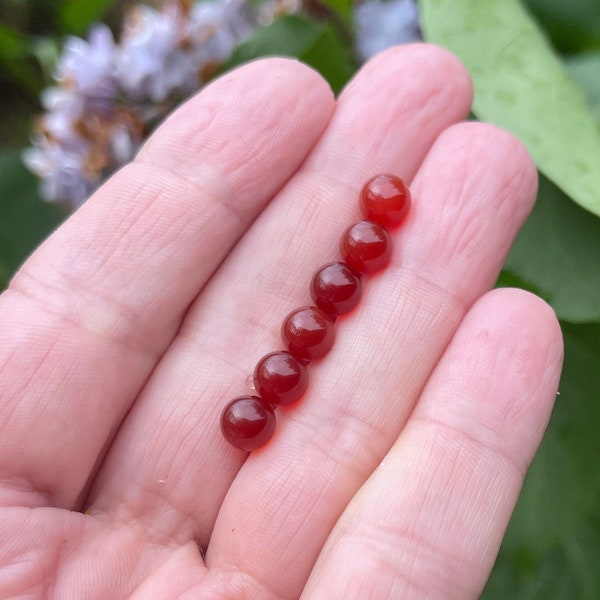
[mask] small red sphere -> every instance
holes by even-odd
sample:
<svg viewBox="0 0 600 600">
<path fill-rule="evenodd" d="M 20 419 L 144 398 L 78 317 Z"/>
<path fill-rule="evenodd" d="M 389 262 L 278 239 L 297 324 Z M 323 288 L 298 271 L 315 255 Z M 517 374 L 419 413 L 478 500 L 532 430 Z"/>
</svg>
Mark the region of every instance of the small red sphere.
<svg viewBox="0 0 600 600">
<path fill-rule="evenodd" d="M 392 249 L 392 242 L 389 234 L 385 228 L 379 224 L 371 221 L 360 221 L 351 226 L 344 234 L 341 241 L 341 251 L 344 261 L 355 271 L 359 273 L 373 273 L 386 266 L 391 257 Z"/>
<path fill-rule="evenodd" d="M 254 371 L 254 384 L 257 391 L 263 399 L 274 405 L 288 405 L 298 400 L 305 392 L 308 386 L 308 369 L 288 352 L 278 351 L 265 355 L 258 363 Z"/>
<path fill-rule="evenodd" d="M 290 353 L 299 360 L 306 363 L 324 356 L 332 348 L 335 337 L 335 332 L 333 318 L 316 306 L 306 306 L 295 310 L 286 317 L 282 327 L 282 335 L 284 340 L 288 345 Z"/>
<path fill-rule="evenodd" d="M 334 262 L 321 267 L 314 276 L 311 285 L 311 295 L 316 305 L 329 314 L 336 316 L 350 311 L 359 303 L 362 292 L 362 284 L 361 277 L 346 264 L 341 262 Z"/>
<path fill-rule="evenodd" d="M 381 174 L 370 179 L 363 187 L 360 196 L 360 204 L 362 212 L 366 218 L 386 226 L 391 226 L 399 224 L 405 218 L 409 211 L 411 203 L 411 195 L 408 187 L 402 179 L 393 175 Z"/>
<path fill-rule="evenodd" d="M 226 440 L 235 447 L 247 451 L 252 451 L 266 444 L 272 438 L 275 428 L 276 420 L 273 407 L 260 397 L 256 396 L 240 396 L 229 402 L 225 407 L 221 416 L 221 430 Z"/>
</svg>

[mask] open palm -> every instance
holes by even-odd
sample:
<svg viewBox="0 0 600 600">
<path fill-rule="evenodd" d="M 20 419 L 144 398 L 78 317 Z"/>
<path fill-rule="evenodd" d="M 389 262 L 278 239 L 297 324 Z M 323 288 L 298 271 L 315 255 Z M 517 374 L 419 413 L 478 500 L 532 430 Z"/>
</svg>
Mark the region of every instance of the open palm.
<svg viewBox="0 0 600 600">
<path fill-rule="evenodd" d="M 217 80 L 175 113 L 144 147 L 135 161 L 118 173 L 28 260 L 0 301 L 0 598 L 295 599 L 469 598 L 478 596 L 489 574 L 525 474 L 549 418 L 560 371 L 562 344 L 554 314 L 540 299 L 519 290 L 489 290 L 536 194 L 536 171 L 523 148 L 511 135 L 482 123 L 459 123 L 468 113 L 472 88 L 462 65 L 441 49 L 418 45 L 389 50 L 363 68 L 336 102 L 320 76 L 294 60 L 272 59 L 252 63 Z M 393 233 L 395 251 L 388 269 L 367 279 L 360 307 L 338 320 L 336 344 L 327 357 L 310 365 L 310 388 L 300 404 L 278 410 L 278 428 L 270 444 L 250 455 L 229 446 L 219 432 L 219 414 L 229 399 L 246 392 L 246 381 L 259 357 L 282 346 L 278 329 L 287 312 L 310 301 L 307 284 L 318 266 L 336 259 L 339 236 L 358 217 L 357 194 L 364 181 L 379 172 L 390 172 L 412 181 L 413 210 L 401 229 Z"/>
</svg>

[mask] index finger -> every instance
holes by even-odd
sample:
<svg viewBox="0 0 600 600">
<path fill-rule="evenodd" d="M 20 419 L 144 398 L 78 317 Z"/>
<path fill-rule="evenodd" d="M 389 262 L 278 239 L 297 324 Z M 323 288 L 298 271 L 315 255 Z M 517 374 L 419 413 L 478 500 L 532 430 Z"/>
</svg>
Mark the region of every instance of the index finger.
<svg viewBox="0 0 600 600">
<path fill-rule="evenodd" d="M 0 433 L 0 504 L 73 506 L 98 457 L 177 330 L 188 305 L 259 212 L 299 166 L 330 118 L 334 98 L 324 81 L 314 72 L 293 60 L 273 59 L 250 64 L 219 79 L 185 105 L 164 125 L 134 163 L 117 174 L 28 260 L 0 300 Z"/>
</svg>

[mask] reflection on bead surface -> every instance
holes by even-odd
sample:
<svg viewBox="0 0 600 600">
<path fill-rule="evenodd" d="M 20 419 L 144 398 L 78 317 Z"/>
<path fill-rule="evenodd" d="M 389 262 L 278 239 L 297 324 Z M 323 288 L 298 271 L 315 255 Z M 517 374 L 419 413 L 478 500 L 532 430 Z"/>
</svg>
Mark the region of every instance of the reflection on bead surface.
<svg viewBox="0 0 600 600">
<path fill-rule="evenodd" d="M 221 430 L 226 440 L 235 447 L 243 450 L 250 451 L 257 449 L 269 441 L 273 435 L 275 428 L 276 420 L 273 407 L 261 398 L 256 396 L 240 396 L 228 403 L 223 410 L 221 417 Z"/>
<path fill-rule="evenodd" d="M 308 372 L 306 366 L 302 364 L 289 352 L 282 351 L 269 353 L 261 359 L 254 370 L 254 384 L 257 391 L 263 399 L 275 405 L 288 405 L 298 400 L 306 391 L 308 384 Z"/>
<path fill-rule="evenodd" d="M 241 396 L 231 401 L 225 408 L 221 416 L 221 429 L 226 440 L 235 447 L 248 451 L 261 447 L 273 437 L 276 421 L 273 407 L 291 404 L 301 398 L 308 386 L 307 366 L 312 360 L 322 358 L 332 348 L 335 338 L 334 324 L 338 316 L 356 308 L 362 294 L 362 274 L 376 272 L 387 265 L 392 256 L 392 240 L 386 227 L 399 224 L 407 215 L 411 204 L 410 190 L 401 179 L 392 175 L 382 174 L 371 178 L 363 187 L 360 194 L 360 208 L 367 220 L 355 223 L 344 232 L 339 245 L 344 262 L 330 263 L 321 267 L 312 278 L 310 290 L 315 306 L 306 306 L 296 309 L 287 316 L 282 326 L 282 336 L 289 351 L 270 352 L 259 361 L 253 373 L 251 392 L 256 391 L 258 395 Z"/>
<path fill-rule="evenodd" d="M 385 226 L 391 226 L 399 224 L 405 218 L 409 211 L 411 203 L 411 195 L 408 187 L 402 179 L 393 175 L 381 174 L 370 179 L 361 190 L 360 199 L 360 206 L 364 216 L 368 219 L 379 223 Z"/>
<path fill-rule="evenodd" d="M 362 292 L 362 282 L 360 276 L 356 273 L 345 263 L 337 262 L 328 264 L 319 269 L 313 278 L 311 285 L 311 295 L 316 305 L 329 314 L 336 316 L 350 311 L 359 303 Z"/>
<path fill-rule="evenodd" d="M 344 261 L 355 271 L 359 273 L 373 273 L 386 266 L 391 257 L 392 249 L 392 244 L 390 236 L 386 229 L 379 224 L 372 221 L 361 221 L 351 226 L 344 234 L 341 241 L 341 251 Z"/>
<path fill-rule="evenodd" d="M 299 360 L 305 363 L 323 357 L 332 347 L 335 337 L 333 318 L 316 306 L 307 306 L 295 310 L 286 317 L 282 327 L 282 335 L 284 340 L 288 345 L 290 353 Z"/>
</svg>

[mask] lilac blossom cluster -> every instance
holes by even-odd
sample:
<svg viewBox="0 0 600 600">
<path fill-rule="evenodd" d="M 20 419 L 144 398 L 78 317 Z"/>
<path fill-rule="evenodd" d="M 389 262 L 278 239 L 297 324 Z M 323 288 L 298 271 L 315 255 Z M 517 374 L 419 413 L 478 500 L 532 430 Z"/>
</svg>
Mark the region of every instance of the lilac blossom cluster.
<svg viewBox="0 0 600 600">
<path fill-rule="evenodd" d="M 417 41 L 421 39 L 418 10 L 416 0 L 364 0 L 354 5 L 354 12 L 356 52 L 360 60 L 366 60 L 381 51 L 394 45 Z"/>
<path fill-rule="evenodd" d="M 164 0 L 161 9 L 142 4 L 134 5 L 127 13 L 118 43 L 107 26 L 99 24 L 92 27 L 87 40 L 71 36 L 66 42 L 55 72 L 56 85 L 45 90 L 42 96 L 42 103 L 47 112 L 40 118 L 31 147 L 24 152 L 24 162 L 40 179 L 41 196 L 47 201 L 62 203 L 73 209 L 79 206 L 109 174 L 130 160 L 155 124 L 184 99 L 204 84 L 228 58 L 239 42 L 250 35 L 257 26 L 268 25 L 278 16 L 301 11 L 304 0 L 264 0 L 254 5 L 259 10 L 252 12 L 245 0 Z M 360 60 L 366 60 L 379 51 L 394 44 L 419 39 L 418 17 L 415 0 L 363 0 L 354 7 L 356 53 Z"/>
<path fill-rule="evenodd" d="M 187 4 L 172 0 L 164 3 L 160 9 L 141 4 L 133 6 L 127 13 L 119 43 L 115 42 L 109 27 L 100 24 L 92 27 L 87 41 L 73 36 L 67 40 L 55 74 L 56 86 L 46 89 L 41 98 L 46 112 L 37 125 L 32 147 L 24 151 L 24 160 L 29 169 L 40 177 L 42 198 L 52 202 L 60 202 L 74 208 L 81 204 L 108 174 L 131 159 L 152 126 L 179 102 L 200 87 L 230 55 L 237 44 L 253 30 L 254 24 L 243 0 L 217 0 Z"/>
</svg>

